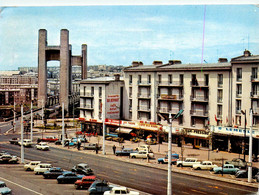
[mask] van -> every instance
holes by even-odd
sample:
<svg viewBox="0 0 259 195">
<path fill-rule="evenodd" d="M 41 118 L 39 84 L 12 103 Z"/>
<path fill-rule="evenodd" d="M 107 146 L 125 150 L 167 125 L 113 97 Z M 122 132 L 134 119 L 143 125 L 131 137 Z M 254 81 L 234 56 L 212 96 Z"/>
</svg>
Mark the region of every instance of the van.
<svg viewBox="0 0 259 195">
<path fill-rule="evenodd" d="M 32 141 L 29 139 L 24 139 L 23 142 L 23 146 L 27 147 L 31 147 L 32 145 Z M 18 143 L 21 147 L 21 141 L 20 141 Z"/>
<path fill-rule="evenodd" d="M 33 171 L 36 166 L 42 162 L 40 161 L 30 161 L 30 162 L 25 164 L 24 167 L 25 170 L 28 171 Z"/>
<path fill-rule="evenodd" d="M 34 171 L 35 175 L 40 174 L 42 174 L 46 171 L 50 170 L 51 167 L 52 169 L 52 165 L 47 163 L 41 163 L 37 165 L 34 169 Z"/>
</svg>

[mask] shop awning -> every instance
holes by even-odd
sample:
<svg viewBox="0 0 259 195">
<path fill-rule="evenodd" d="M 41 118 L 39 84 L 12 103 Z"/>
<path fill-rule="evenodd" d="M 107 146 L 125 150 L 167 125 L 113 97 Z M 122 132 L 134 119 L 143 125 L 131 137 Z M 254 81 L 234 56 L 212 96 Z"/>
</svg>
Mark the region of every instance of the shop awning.
<svg viewBox="0 0 259 195">
<path fill-rule="evenodd" d="M 132 129 L 120 127 L 121 128 L 117 128 L 115 131 L 116 133 L 120 133 L 129 134 L 132 130 Z"/>
</svg>

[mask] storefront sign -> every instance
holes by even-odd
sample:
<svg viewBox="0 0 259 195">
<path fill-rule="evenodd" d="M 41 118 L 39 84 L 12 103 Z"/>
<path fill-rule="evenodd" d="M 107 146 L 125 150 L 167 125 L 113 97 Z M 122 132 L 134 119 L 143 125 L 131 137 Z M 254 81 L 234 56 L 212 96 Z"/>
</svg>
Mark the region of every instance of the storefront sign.
<svg viewBox="0 0 259 195">
<path fill-rule="evenodd" d="M 176 99 L 176 95 L 173 95 L 161 94 L 161 99 Z"/>
<path fill-rule="evenodd" d="M 246 137 L 249 137 L 250 135 L 250 129 L 246 129 L 246 133 L 244 131 L 244 129 L 231 127 L 227 127 L 215 126 L 211 126 L 211 131 L 213 131 L 215 133 L 221 134 L 232 135 L 244 137 L 245 134 L 246 134 Z M 252 135 L 253 137 L 257 137 L 258 139 L 259 135 L 259 132 L 254 130 L 252 130 Z"/>
<path fill-rule="evenodd" d="M 112 119 L 110 119 L 106 118 L 105 120 L 105 124 L 110 125 L 119 125 L 120 124 L 120 120 Z"/>
<path fill-rule="evenodd" d="M 120 104 L 119 106 L 120 99 L 119 95 L 108 95 L 106 101 L 106 117 L 109 118 L 115 119 L 119 119 L 120 109 Z"/>
</svg>

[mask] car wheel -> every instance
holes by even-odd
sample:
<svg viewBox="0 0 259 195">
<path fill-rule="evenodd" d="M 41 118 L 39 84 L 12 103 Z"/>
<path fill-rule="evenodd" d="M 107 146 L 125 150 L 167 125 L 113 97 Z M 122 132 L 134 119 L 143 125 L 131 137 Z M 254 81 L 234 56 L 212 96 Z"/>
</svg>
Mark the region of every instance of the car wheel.
<svg viewBox="0 0 259 195">
<path fill-rule="evenodd" d="M 197 167 L 197 170 L 201 170 L 201 168 L 199 167 Z"/>
<path fill-rule="evenodd" d="M 222 174 L 222 171 L 218 171 L 218 174 Z"/>
<path fill-rule="evenodd" d="M 178 164 L 177 167 L 183 167 L 183 165 L 182 164 Z"/>
<path fill-rule="evenodd" d="M 27 167 L 26 171 L 30 171 L 32 169 L 28 168 Z"/>
<path fill-rule="evenodd" d="M 132 158 L 136 158 L 136 156 L 132 156 Z"/>
<path fill-rule="evenodd" d="M 62 183 L 61 180 L 57 180 L 59 185 L 60 184 Z"/>
</svg>

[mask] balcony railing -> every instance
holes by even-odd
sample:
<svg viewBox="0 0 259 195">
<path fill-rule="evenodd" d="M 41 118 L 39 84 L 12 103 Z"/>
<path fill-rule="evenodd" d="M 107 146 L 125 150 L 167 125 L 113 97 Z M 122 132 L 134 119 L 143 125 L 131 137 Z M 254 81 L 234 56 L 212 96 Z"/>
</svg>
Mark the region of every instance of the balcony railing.
<svg viewBox="0 0 259 195">
<path fill-rule="evenodd" d="M 253 98 L 257 98 L 255 99 L 259 98 L 259 91 L 257 92 L 253 92 L 255 93 L 251 92 L 250 95 L 250 97 Z"/>
<path fill-rule="evenodd" d="M 141 98 L 150 98 L 150 94 L 148 93 L 138 93 L 138 97 Z"/>
<path fill-rule="evenodd" d="M 151 85 L 151 82 L 147 81 L 138 81 L 138 83 L 137 81 L 138 85 Z"/>
<path fill-rule="evenodd" d="M 192 87 L 209 87 L 209 83 L 206 81 L 191 81 L 190 84 Z"/>
<path fill-rule="evenodd" d="M 138 110 L 141 111 L 146 111 L 150 112 L 150 106 L 138 106 Z"/>
<path fill-rule="evenodd" d="M 194 116 L 201 116 L 208 117 L 208 111 L 206 110 L 190 110 L 190 114 Z"/>
<path fill-rule="evenodd" d="M 238 92 L 236 94 L 236 98 L 241 98 L 242 97 L 242 93 Z"/>
<path fill-rule="evenodd" d="M 218 103 L 222 103 L 223 102 L 223 98 L 222 97 L 218 97 L 217 100 Z"/>
<path fill-rule="evenodd" d="M 191 95 L 190 98 L 192 101 L 209 101 L 209 97 L 207 96 L 196 96 L 198 95 L 195 96 Z"/>
<path fill-rule="evenodd" d="M 167 87 L 174 86 L 183 86 L 183 82 L 178 81 L 168 82 L 162 81 L 164 82 L 158 82 L 157 80 L 158 85 L 161 86 L 169 86 Z"/>
<path fill-rule="evenodd" d="M 168 95 L 166 94 L 161 94 L 157 96 L 159 97 L 158 98 L 162 100 L 183 100 L 183 95 L 179 94 Z"/>
<path fill-rule="evenodd" d="M 218 82 L 218 88 L 222 88 L 223 87 L 223 83 L 222 82 Z"/>
<path fill-rule="evenodd" d="M 132 93 L 129 93 L 129 97 L 132 98 Z"/>
<path fill-rule="evenodd" d="M 251 75 L 251 81 L 254 82 L 259 82 L 259 77 L 258 79 L 257 75 Z"/>
<path fill-rule="evenodd" d="M 241 114 L 241 109 L 237 108 L 236 109 L 236 114 Z"/>
<path fill-rule="evenodd" d="M 94 97 L 94 94 L 90 92 L 85 92 L 87 93 L 82 93 L 82 95 L 80 96 L 87 97 Z"/>
</svg>

